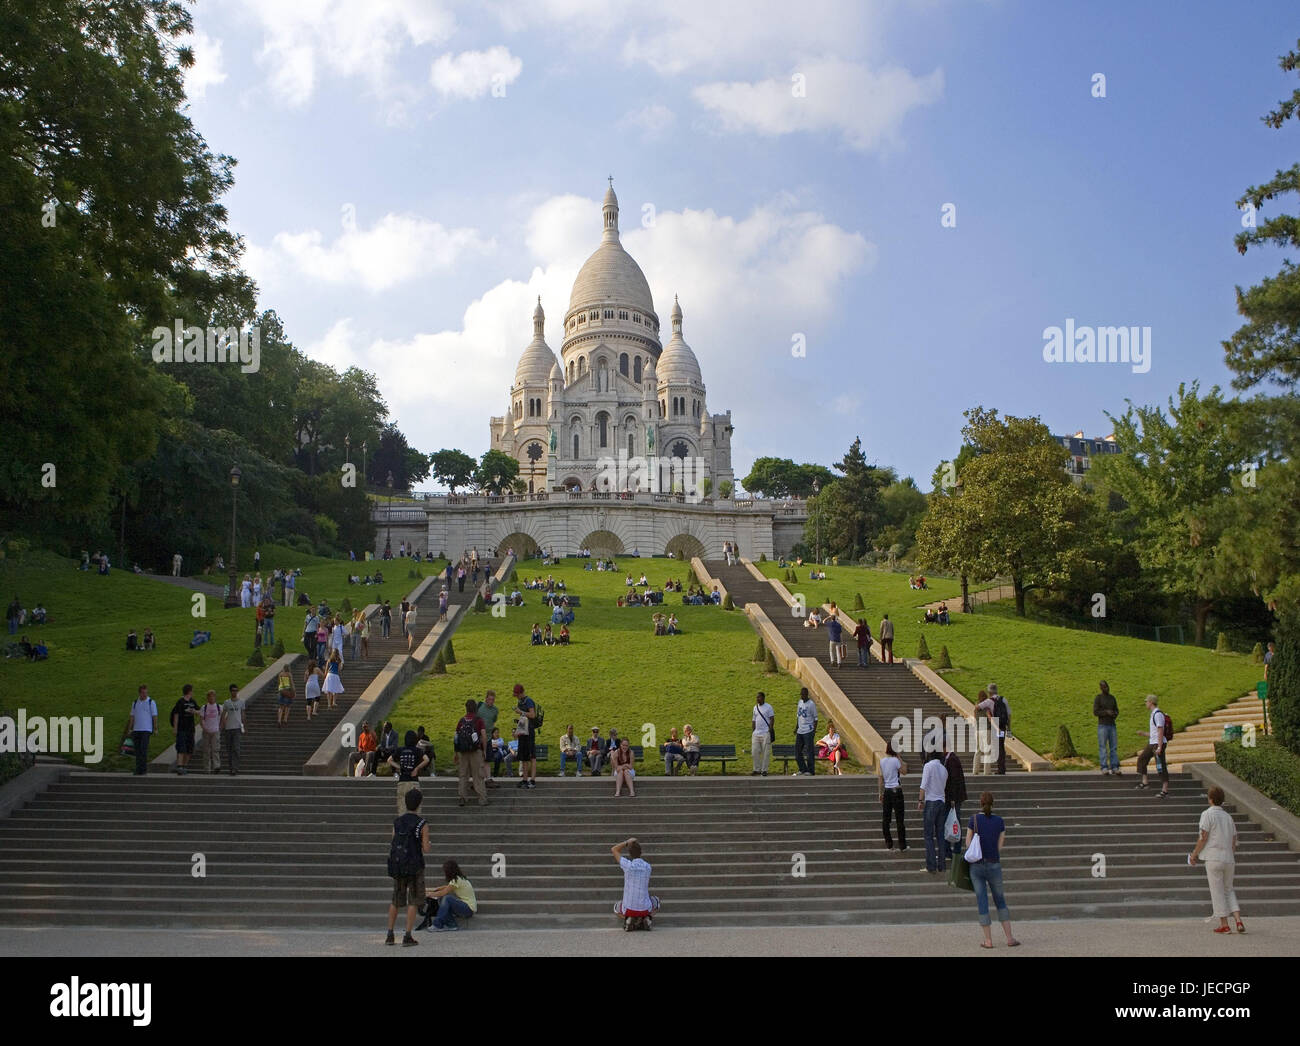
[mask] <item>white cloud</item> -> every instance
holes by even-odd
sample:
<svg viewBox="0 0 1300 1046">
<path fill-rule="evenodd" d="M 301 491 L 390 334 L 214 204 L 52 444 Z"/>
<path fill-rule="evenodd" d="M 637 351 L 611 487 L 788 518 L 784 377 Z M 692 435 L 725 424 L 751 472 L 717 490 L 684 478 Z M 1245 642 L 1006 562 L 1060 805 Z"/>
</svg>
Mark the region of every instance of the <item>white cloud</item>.
<svg viewBox="0 0 1300 1046">
<path fill-rule="evenodd" d="M 490 91 L 504 93 L 505 86 L 517 80 L 523 69 L 522 60 L 510 54 L 508 48 L 499 45 L 484 51 L 466 51 L 457 55 L 443 54 L 434 61 L 430 73 L 430 82 L 438 93 L 445 98 L 467 99 L 471 100 L 483 97 Z"/>
<path fill-rule="evenodd" d="M 666 106 L 655 103 L 626 113 L 619 122 L 621 126 L 639 129 L 646 140 L 655 140 L 661 138 L 674 123 L 676 118 L 674 112 Z"/>
<path fill-rule="evenodd" d="M 322 72 L 363 79 L 374 95 L 400 105 L 412 101 L 419 92 L 393 76 L 398 59 L 407 45 L 420 46 L 444 42 L 454 32 L 455 20 L 450 8 L 439 0 L 246 0 L 246 9 L 262 29 L 263 41 L 258 60 L 268 69 L 271 86 L 281 102 L 291 107 L 303 106 L 311 97 Z"/>
<path fill-rule="evenodd" d="M 735 131 L 751 130 L 768 136 L 799 132 L 838 132 L 852 149 L 864 151 L 895 144 L 903 118 L 911 109 L 936 102 L 942 96 L 944 81 L 941 69 L 920 78 L 897 66 L 875 72 L 865 66 L 836 59 L 825 59 L 800 65 L 789 75 L 756 82 L 707 83 L 693 89 L 695 100 L 718 116 L 724 129 Z"/>
<path fill-rule="evenodd" d="M 228 78 L 223 67 L 222 40 L 212 38 L 202 32 L 195 32 L 187 42 L 194 54 L 194 64 L 184 71 L 185 92 L 189 99 L 200 99 L 205 97 L 207 87 L 222 83 Z"/>
<path fill-rule="evenodd" d="M 327 283 L 358 284 L 371 292 L 382 291 L 405 282 L 427 276 L 433 270 L 446 270 L 465 250 L 488 251 L 495 245 L 471 228 L 448 229 L 442 225 L 413 215 L 387 214 L 369 229 L 346 229 L 329 244 L 320 230 L 276 234 L 269 249 L 250 246 L 245 253 L 246 268 L 260 284 L 274 283 L 291 270 Z"/>
<path fill-rule="evenodd" d="M 704 210 L 660 211 L 652 228 L 635 227 L 624 236 L 624 245 L 646 271 L 664 328 L 674 293 L 681 295 L 685 337 L 695 350 L 710 389 L 709 408 L 715 411 L 736 408 L 740 423 L 758 426 L 764 414 L 786 414 L 788 403 L 760 404 L 751 397 L 760 389 L 772 390 L 771 368 L 789 359 L 791 331 L 815 332 L 835 311 L 845 280 L 874 263 L 875 247 L 865 239 L 783 199 L 739 219 Z M 547 342 L 559 357 L 563 320 L 578 267 L 600 242 L 600 201 L 563 195 L 546 200 L 534 209 L 527 226 L 526 244 L 538 263 L 526 281 L 507 278 L 468 305 L 458 328 L 389 339 L 370 338 L 346 320 L 336 324 L 318 345 L 307 348 L 337 366 L 357 365 L 374 371 L 395 419 L 415 445 L 426 451 L 453 444 L 477 456 L 488 446 L 488 416 L 504 412 L 518 357 L 531 338 L 531 315 L 539 294 L 547 314 Z"/>
</svg>

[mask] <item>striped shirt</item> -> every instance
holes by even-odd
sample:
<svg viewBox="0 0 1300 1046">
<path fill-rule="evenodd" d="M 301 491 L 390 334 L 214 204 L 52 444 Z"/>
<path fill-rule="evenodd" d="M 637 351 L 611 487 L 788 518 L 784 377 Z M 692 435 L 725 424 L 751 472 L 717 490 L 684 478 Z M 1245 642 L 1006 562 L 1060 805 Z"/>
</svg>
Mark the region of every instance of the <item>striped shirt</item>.
<svg viewBox="0 0 1300 1046">
<path fill-rule="evenodd" d="M 642 858 L 630 859 L 620 856 L 619 863 L 624 873 L 624 887 L 622 905 L 623 911 L 650 911 L 652 904 L 649 891 L 651 865 Z"/>
</svg>

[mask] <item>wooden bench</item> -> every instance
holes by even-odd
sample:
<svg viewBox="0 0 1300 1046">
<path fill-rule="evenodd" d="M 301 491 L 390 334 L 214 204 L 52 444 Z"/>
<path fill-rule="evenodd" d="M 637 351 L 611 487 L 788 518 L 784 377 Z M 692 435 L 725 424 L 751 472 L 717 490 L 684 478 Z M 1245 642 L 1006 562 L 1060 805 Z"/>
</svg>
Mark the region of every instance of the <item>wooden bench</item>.
<svg viewBox="0 0 1300 1046">
<path fill-rule="evenodd" d="M 785 775 L 788 771 L 789 762 L 796 759 L 796 746 L 793 744 L 773 744 L 771 754 L 773 760 L 781 760 L 783 764 L 782 769 L 782 774 Z"/>
<path fill-rule="evenodd" d="M 726 765 L 728 761 L 738 761 L 737 750 L 735 744 L 703 744 L 700 748 L 700 761 L 716 761 L 721 762 L 723 775 L 726 773 Z"/>
</svg>

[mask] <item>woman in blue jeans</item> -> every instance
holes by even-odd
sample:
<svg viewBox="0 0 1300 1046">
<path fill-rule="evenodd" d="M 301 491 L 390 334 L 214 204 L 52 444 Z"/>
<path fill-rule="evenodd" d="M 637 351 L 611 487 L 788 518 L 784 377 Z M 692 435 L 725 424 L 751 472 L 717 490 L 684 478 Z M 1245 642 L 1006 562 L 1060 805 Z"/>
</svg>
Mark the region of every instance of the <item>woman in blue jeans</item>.
<svg viewBox="0 0 1300 1046">
<path fill-rule="evenodd" d="M 1018 946 L 1020 942 L 1013 937 L 1003 890 L 1000 855 L 1005 839 L 1005 825 L 1002 818 L 993 814 L 994 795 L 986 790 L 980 798 L 981 811 L 970 819 L 966 836 L 966 845 L 968 849 L 977 833 L 982 851 L 981 860 L 970 862 L 969 868 L 977 902 L 980 924 L 983 930 L 982 948 L 993 949 L 988 894 L 991 890 L 1008 947 Z"/>
<path fill-rule="evenodd" d="M 477 910 L 477 902 L 473 887 L 454 860 L 447 860 L 442 867 L 446 882 L 444 886 L 428 890 L 424 910 L 424 919 L 419 928 L 440 931 L 454 931 L 460 929 L 456 918 L 471 918 Z"/>
</svg>

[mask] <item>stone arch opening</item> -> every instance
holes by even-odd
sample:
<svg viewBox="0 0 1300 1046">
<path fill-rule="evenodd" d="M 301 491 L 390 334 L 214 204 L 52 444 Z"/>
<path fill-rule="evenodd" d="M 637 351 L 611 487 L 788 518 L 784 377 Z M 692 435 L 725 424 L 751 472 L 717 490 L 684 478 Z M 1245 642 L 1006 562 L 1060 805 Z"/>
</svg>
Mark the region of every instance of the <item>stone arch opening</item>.
<svg viewBox="0 0 1300 1046">
<path fill-rule="evenodd" d="M 671 554 L 675 559 L 688 561 L 693 557 L 705 558 L 706 549 L 700 539 L 688 533 L 681 533 L 670 539 L 665 546 L 665 554 Z"/>
<path fill-rule="evenodd" d="M 563 480 L 562 485 L 567 491 L 582 491 L 582 482 L 578 477 L 570 476 Z M 577 456 L 575 452 L 575 457 Z"/>
<path fill-rule="evenodd" d="M 499 539 L 496 544 L 502 556 L 507 548 L 513 548 L 518 560 L 537 558 L 540 546 L 536 540 L 526 533 L 515 531 Z"/>
<path fill-rule="evenodd" d="M 614 532 L 607 530 L 597 530 L 590 533 L 581 540 L 580 547 L 590 550 L 593 557 L 600 558 L 613 558 L 626 553 L 624 542 Z"/>
</svg>

